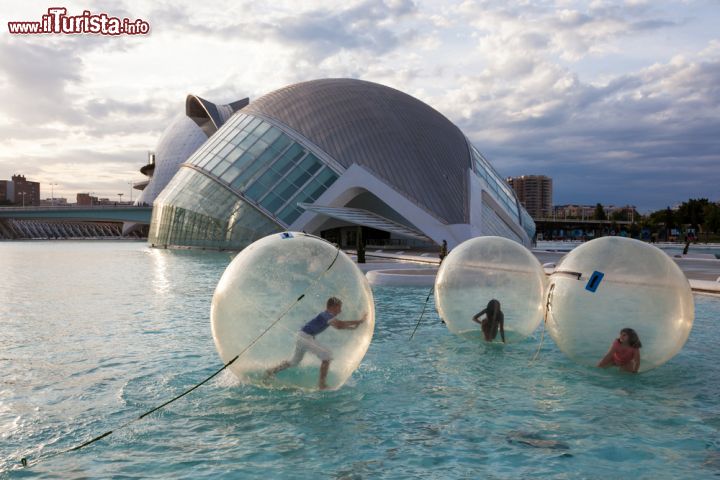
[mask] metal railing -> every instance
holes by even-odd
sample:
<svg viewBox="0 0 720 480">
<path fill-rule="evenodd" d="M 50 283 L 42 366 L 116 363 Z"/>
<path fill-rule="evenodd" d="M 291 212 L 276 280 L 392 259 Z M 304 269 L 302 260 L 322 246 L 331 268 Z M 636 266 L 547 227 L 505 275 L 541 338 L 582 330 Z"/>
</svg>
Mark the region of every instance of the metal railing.
<svg viewBox="0 0 720 480">
<path fill-rule="evenodd" d="M 122 204 L 107 204 L 81 205 L 73 204 L 71 205 L 57 205 L 35 206 L 0 206 L 0 211 L 7 212 L 17 211 L 21 212 L 34 211 L 57 210 L 90 209 L 96 210 L 126 208 L 135 208 L 146 209 L 152 207 L 148 205 Z"/>
</svg>

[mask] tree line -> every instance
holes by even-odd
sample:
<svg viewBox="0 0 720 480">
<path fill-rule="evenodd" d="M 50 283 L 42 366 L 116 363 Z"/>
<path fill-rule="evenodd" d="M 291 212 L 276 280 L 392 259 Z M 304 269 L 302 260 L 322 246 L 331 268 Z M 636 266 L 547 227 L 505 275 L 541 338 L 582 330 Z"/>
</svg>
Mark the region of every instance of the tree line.
<svg viewBox="0 0 720 480">
<path fill-rule="evenodd" d="M 655 211 L 645 215 L 640 215 L 633 211 L 633 219 L 627 218 L 630 214 L 624 211 L 613 212 L 608 219 L 602 204 L 598 203 L 595 208 L 594 219 L 599 220 L 627 221 L 634 220 L 638 225 L 633 229 L 643 229 L 666 239 L 670 239 L 674 232 L 678 231 L 678 240 L 716 240 L 720 235 L 720 204 L 711 202 L 706 198 L 690 199 L 684 202 L 676 209 L 667 208 Z"/>
</svg>

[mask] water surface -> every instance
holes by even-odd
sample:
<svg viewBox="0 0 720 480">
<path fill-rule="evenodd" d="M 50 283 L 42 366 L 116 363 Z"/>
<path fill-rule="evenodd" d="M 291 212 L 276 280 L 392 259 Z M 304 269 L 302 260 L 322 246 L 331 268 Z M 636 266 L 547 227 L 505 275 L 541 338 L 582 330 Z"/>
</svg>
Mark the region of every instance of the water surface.
<svg viewBox="0 0 720 480">
<path fill-rule="evenodd" d="M 526 341 L 506 347 L 482 344 L 477 336 L 453 336 L 438 319 L 432 301 L 412 342 L 408 340 L 428 293 L 426 288 L 375 287 L 376 329 L 372 344 L 359 369 L 342 389 L 328 393 L 264 388 L 240 384 L 226 373 L 170 406 L 82 450 L 47 459 L 28 469 L 18 468 L 21 456 L 35 458 L 75 446 L 152 408 L 197 383 L 221 366 L 210 333 L 209 308 L 213 290 L 231 256 L 223 253 L 153 250 L 143 243 L 123 242 L 0 242 L 0 328 L 0 478 L 112 477 L 141 478 L 508 478 L 699 478 L 720 475 L 720 375 L 717 320 L 720 316 L 720 298 L 696 295 L 696 320 L 689 341 L 679 355 L 659 369 L 635 376 L 577 366 L 564 357 L 546 334 L 540 346 L 541 329 Z M 538 361 L 530 361 L 540 345 Z"/>
</svg>

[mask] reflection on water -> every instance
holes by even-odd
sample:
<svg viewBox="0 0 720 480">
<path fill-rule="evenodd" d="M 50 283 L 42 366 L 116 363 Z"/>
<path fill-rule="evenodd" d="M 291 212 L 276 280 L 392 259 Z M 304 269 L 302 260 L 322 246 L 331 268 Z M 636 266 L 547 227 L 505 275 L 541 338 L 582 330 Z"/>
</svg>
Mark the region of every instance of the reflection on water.
<svg viewBox="0 0 720 480">
<path fill-rule="evenodd" d="M 172 254 L 173 253 L 166 250 L 154 249 L 148 249 L 152 260 L 152 277 L 153 281 L 152 283 L 154 292 L 158 295 L 162 295 L 168 292 L 170 288 L 170 280 L 167 275 L 167 255 Z"/>
</svg>

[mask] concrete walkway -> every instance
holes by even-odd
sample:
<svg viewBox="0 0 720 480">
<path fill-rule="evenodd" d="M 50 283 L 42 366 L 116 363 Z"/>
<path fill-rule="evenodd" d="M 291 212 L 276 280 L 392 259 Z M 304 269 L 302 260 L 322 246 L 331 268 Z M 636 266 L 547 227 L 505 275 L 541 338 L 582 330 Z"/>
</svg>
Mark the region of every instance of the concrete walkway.
<svg viewBox="0 0 720 480">
<path fill-rule="evenodd" d="M 378 250 L 374 252 L 366 252 L 367 263 L 357 265 L 365 272 L 369 282 L 374 285 L 433 286 L 439 263 L 438 257 L 433 254 L 404 251 L 391 252 Z M 687 255 L 687 256 L 676 255 L 672 258 L 685 274 L 693 291 L 697 293 L 720 295 L 720 260 L 702 256 Z M 567 252 L 562 252 L 539 250 L 531 251 L 542 264 L 557 264 Z M 550 266 L 545 268 L 546 274 L 552 273 L 554 267 Z"/>
</svg>

